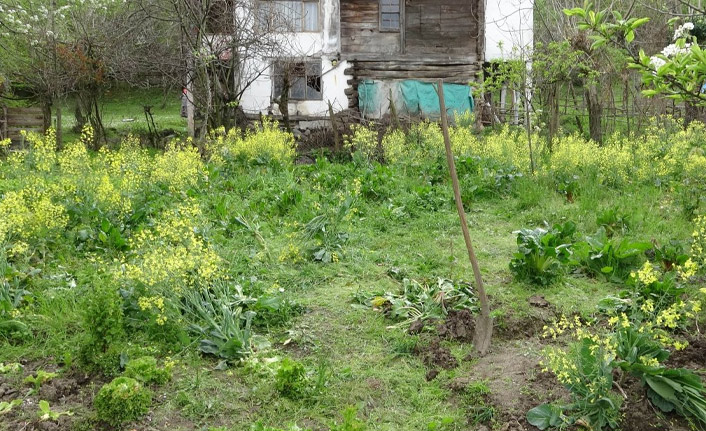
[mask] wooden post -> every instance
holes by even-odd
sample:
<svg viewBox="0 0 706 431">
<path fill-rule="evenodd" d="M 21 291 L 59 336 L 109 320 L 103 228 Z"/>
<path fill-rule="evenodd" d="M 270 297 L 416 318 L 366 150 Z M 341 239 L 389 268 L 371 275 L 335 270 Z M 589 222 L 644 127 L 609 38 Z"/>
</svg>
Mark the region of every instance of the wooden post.
<svg viewBox="0 0 706 431">
<path fill-rule="evenodd" d="M 506 123 L 507 103 L 507 94 L 508 88 L 507 83 L 504 83 L 501 89 L 500 97 L 499 116 L 502 123 Z"/>
<path fill-rule="evenodd" d="M 493 323 L 490 313 L 489 301 L 486 293 L 481 274 L 479 265 L 474 250 L 470 236 L 465 212 L 460 192 L 460 187 L 451 146 L 445 100 L 443 92 L 443 80 L 439 79 L 437 90 L 439 97 L 441 120 L 447 160 L 451 177 L 455 201 L 468 254 L 472 266 L 479 298 L 481 305 L 481 315 L 479 319 L 476 319 L 476 325 L 474 337 L 474 349 L 482 356 L 488 352 L 492 336 Z"/>
<path fill-rule="evenodd" d="M 390 111 L 392 119 L 392 122 L 394 126 L 397 130 L 401 130 L 401 126 L 399 118 L 392 94 L 392 89 L 390 89 L 389 93 Z"/>
<path fill-rule="evenodd" d="M 328 103 L 328 107 L 331 124 L 332 129 L 334 137 L 334 149 L 336 153 L 340 153 L 341 149 L 341 144 L 337 126 L 334 113 L 330 100 Z"/>
</svg>

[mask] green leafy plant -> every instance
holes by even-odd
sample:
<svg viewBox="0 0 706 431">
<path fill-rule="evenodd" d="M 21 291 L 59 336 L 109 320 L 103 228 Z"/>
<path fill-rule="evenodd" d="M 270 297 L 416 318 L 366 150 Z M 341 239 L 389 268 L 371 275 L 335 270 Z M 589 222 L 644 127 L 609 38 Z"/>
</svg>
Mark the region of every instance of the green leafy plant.
<svg viewBox="0 0 706 431">
<path fill-rule="evenodd" d="M 81 359 L 89 366 L 108 375 L 114 375 L 119 372 L 120 364 L 120 352 L 125 336 L 125 331 L 123 325 L 123 316 L 122 299 L 117 288 L 109 283 L 96 285 L 87 296 L 84 306 L 84 323 L 86 330 L 86 337 L 81 348 Z"/>
<path fill-rule="evenodd" d="M 356 200 L 353 196 L 347 196 L 335 205 L 325 209 L 324 213 L 312 218 L 304 227 L 304 236 L 306 240 L 314 240 L 317 244 L 310 250 L 314 261 L 325 263 L 333 263 L 337 262 L 343 252 L 343 247 L 349 238 L 349 234 L 343 230 L 343 225 L 345 220 L 351 211 Z"/>
<path fill-rule="evenodd" d="M 127 377 L 118 377 L 101 388 L 93 402 L 100 420 L 114 426 L 118 426 L 126 422 L 137 420 L 147 413 L 151 402 L 152 396 L 150 391 L 142 386 L 137 380 Z"/>
<path fill-rule="evenodd" d="M 661 344 L 645 333 L 641 333 L 633 327 L 620 328 L 616 333 L 617 347 L 617 355 L 616 366 L 636 376 L 648 390 L 647 394 L 652 404 L 665 413 L 675 412 L 684 417 L 696 419 L 701 425 L 706 425 L 706 390 L 703 385 L 700 377 L 693 372 L 685 369 L 669 369 L 660 364 L 669 358 L 670 354 Z"/>
<path fill-rule="evenodd" d="M 526 416 L 528 423 L 536 427 L 541 430 L 545 430 L 551 428 L 555 428 L 561 425 L 568 423 L 568 419 L 564 414 L 564 409 L 560 406 L 549 404 L 543 404 L 528 411 Z"/>
<path fill-rule="evenodd" d="M 581 425 L 600 431 L 606 427 L 617 429 L 619 398 L 612 390 L 614 375 L 622 380 L 627 373 L 635 377 L 647 388 L 647 395 L 654 406 L 667 413 L 674 412 L 690 419 L 695 419 L 702 428 L 706 423 L 706 391 L 699 376 L 686 369 L 668 369 L 663 363 L 670 357 L 670 352 L 662 345 L 665 334 L 646 321 L 630 320 L 625 313 L 608 321 L 608 328 L 598 329 L 599 334 L 591 334 L 578 318 L 572 321 L 564 318 L 545 334 L 569 333 L 579 340 L 570 344 L 568 351 L 555 348 L 547 348 L 548 368 L 554 372 L 560 382 L 572 393 L 571 403 L 564 405 L 543 405 L 528 411 L 527 418 L 529 423 L 541 429 L 561 428 L 567 425 Z"/>
<path fill-rule="evenodd" d="M 103 219 L 101 223 L 99 232 L 98 233 L 98 239 L 103 246 L 109 248 L 121 251 L 125 251 L 129 248 L 127 240 L 123 237 L 123 233 L 119 228 L 115 226 L 107 219 Z"/>
<path fill-rule="evenodd" d="M 574 255 L 572 260 L 593 275 L 604 277 L 607 281 L 618 282 L 624 282 L 629 276 L 631 271 L 638 266 L 644 252 L 652 248 L 652 244 L 648 242 L 631 241 L 626 239 L 609 238 L 604 227 L 600 227 L 594 235 L 586 237 L 584 241 L 579 242 L 574 245 Z"/>
<path fill-rule="evenodd" d="M 29 329 L 26 324 L 22 322 L 17 318 L 15 313 L 19 310 L 23 302 L 31 293 L 23 287 L 23 282 L 28 276 L 17 270 L 8 262 L 5 253 L 0 250 L 0 335 L 4 335 L 10 338 L 26 338 L 29 334 Z"/>
<path fill-rule="evenodd" d="M 672 240 L 661 246 L 655 243 L 654 250 L 654 260 L 659 263 L 664 271 L 671 271 L 675 269 L 675 267 L 683 265 L 689 258 L 689 254 L 685 250 L 684 244 L 678 240 Z"/>
<path fill-rule="evenodd" d="M 182 311 L 189 322 L 189 330 L 201 337 L 199 348 L 201 352 L 219 357 L 227 361 L 234 361 L 243 359 L 251 354 L 254 350 L 266 348 L 269 344 L 266 339 L 253 333 L 252 323 L 256 313 L 252 311 L 244 311 L 246 297 L 233 295 L 227 283 L 218 283 L 210 288 L 194 289 L 185 292 L 182 303 Z"/>
<path fill-rule="evenodd" d="M 53 411 L 50 407 L 49 401 L 44 400 L 40 400 L 38 404 L 39 409 L 38 416 L 41 421 L 56 421 L 62 416 L 71 416 L 74 414 L 70 411 L 62 412 Z"/>
<path fill-rule="evenodd" d="M 284 396 L 289 398 L 296 399 L 300 398 L 306 394 L 309 384 L 305 366 L 301 363 L 295 360 L 285 357 L 280 363 L 275 376 L 275 385 L 279 393 Z"/>
<path fill-rule="evenodd" d="M 357 419 L 357 415 L 358 409 L 352 406 L 343 411 L 343 422 L 340 424 L 334 424 L 330 427 L 330 431 L 367 431 L 367 426 L 363 422 Z"/>
<path fill-rule="evenodd" d="M 125 367 L 124 376 L 135 379 L 145 384 L 163 384 L 171 380 L 172 376 L 171 367 L 159 367 L 156 359 L 152 356 L 144 356 L 129 361 Z"/>
<path fill-rule="evenodd" d="M 0 362 L 0 374 L 6 374 L 17 373 L 21 371 L 23 367 L 20 363 L 15 363 L 17 362 L 5 364 Z"/>
<path fill-rule="evenodd" d="M 564 273 L 564 264 L 568 263 L 572 254 L 572 244 L 573 236 L 576 230 L 576 225 L 570 221 L 560 225 L 555 225 L 550 229 L 538 228 L 533 230 L 525 229 L 516 232 L 518 249 L 510 263 L 510 268 L 517 278 L 521 280 L 527 280 L 534 284 L 547 285 L 562 277 Z"/>
<path fill-rule="evenodd" d="M 538 406 L 527 413 L 528 422 L 542 430 L 566 424 L 574 424 L 580 421 L 586 424 L 591 430 L 602 430 L 606 427 L 613 429 L 618 428 L 620 399 L 612 393 L 613 383 L 613 369 L 612 358 L 601 345 L 588 338 L 586 338 L 575 343 L 571 344 L 567 352 L 550 351 L 550 368 L 556 373 L 558 380 L 571 392 L 571 404 L 559 406 L 546 404 Z"/>
<path fill-rule="evenodd" d="M 359 292 L 354 299 L 361 304 L 380 310 L 391 319 L 401 322 L 396 326 L 405 326 L 416 320 L 439 319 L 444 318 L 450 310 L 467 310 L 474 311 L 478 309 L 477 299 L 472 291 L 470 284 L 439 278 L 434 282 L 422 282 L 405 278 L 402 282 L 402 290 L 398 293 L 387 292 L 374 295 L 364 292 Z"/>
<path fill-rule="evenodd" d="M 58 376 L 57 373 L 42 371 L 44 370 L 38 370 L 33 377 L 31 374 L 24 379 L 24 383 L 33 385 L 34 387 L 32 393 L 38 393 L 42 385 L 47 382 Z"/>
<path fill-rule="evenodd" d="M 0 401 L 0 415 L 3 415 L 8 413 L 13 410 L 12 409 L 21 405 L 23 401 L 19 399 L 15 400 L 13 400 L 8 402 L 6 401 Z"/>
<path fill-rule="evenodd" d="M 618 209 L 614 207 L 604 210 L 596 215 L 596 222 L 599 227 L 603 227 L 605 229 L 607 236 L 612 237 L 618 234 L 625 234 L 629 228 L 629 223 L 628 216 L 618 212 Z"/>
</svg>

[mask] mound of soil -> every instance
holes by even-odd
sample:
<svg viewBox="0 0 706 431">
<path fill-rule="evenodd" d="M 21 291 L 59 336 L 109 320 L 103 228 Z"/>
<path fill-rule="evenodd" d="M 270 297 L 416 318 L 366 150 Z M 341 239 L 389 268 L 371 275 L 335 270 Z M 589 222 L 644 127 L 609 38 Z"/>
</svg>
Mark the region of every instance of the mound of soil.
<svg viewBox="0 0 706 431">
<path fill-rule="evenodd" d="M 551 373 L 542 372 L 538 364 L 540 346 L 529 340 L 524 340 L 496 345 L 490 354 L 479 359 L 474 367 L 473 378 L 487 382 L 490 392 L 489 398 L 491 404 L 497 408 L 498 412 L 497 419 L 501 430 L 511 431 L 537 430 L 526 422 L 526 412 L 538 405 L 563 399 L 568 399 L 568 392 L 559 384 Z"/>
<path fill-rule="evenodd" d="M 444 321 L 437 326 L 438 333 L 441 338 L 464 342 L 472 342 L 475 329 L 475 322 L 471 313 L 467 310 L 462 310 L 458 311 L 450 311 Z"/>
<path fill-rule="evenodd" d="M 549 324 L 557 317 L 553 307 L 549 306 L 545 308 L 535 308 L 533 315 L 520 316 L 512 313 L 509 313 L 502 317 L 502 321 L 498 322 L 501 325 L 496 326 L 495 331 L 499 338 L 506 340 L 516 340 L 522 338 L 530 338 L 540 335 L 544 326 Z"/>
<path fill-rule="evenodd" d="M 429 343 L 420 343 L 415 347 L 414 352 L 431 371 L 427 374 L 427 380 L 431 380 L 437 376 L 438 372 L 434 372 L 439 368 L 449 370 L 458 367 L 458 360 L 454 357 L 449 349 L 441 345 L 441 340 L 437 337 L 433 337 Z"/>
</svg>

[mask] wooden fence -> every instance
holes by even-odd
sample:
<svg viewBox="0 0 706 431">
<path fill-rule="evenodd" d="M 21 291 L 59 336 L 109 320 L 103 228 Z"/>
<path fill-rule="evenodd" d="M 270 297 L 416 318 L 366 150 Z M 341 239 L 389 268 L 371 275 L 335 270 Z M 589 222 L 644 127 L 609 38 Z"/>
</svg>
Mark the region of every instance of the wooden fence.
<svg viewBox="0 0 706 431">
<path fill-rule="evenodd" d="M 32 108 L 14 108 L 2 107 L 0 110 L 0 139 L 10 139 L 14 141 L 21 141 L 21 136 L 20 132 L 23 130 L 30 132 L 45 133 L 45 123 L 46 125 L 43 109 L 34 107 Z"/>
</svg>

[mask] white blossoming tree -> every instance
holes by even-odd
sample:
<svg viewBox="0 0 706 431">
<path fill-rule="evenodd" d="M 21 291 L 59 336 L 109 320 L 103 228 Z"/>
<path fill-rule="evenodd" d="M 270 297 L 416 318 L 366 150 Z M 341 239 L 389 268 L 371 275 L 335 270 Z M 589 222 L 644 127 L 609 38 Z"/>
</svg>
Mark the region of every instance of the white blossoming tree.
<svg viewBox="0 0 706 431">
<path fill-rule="evenodd" d="M 580 16 L 579 29 L 589 31 L 594 48 L 609 44 L 622 49 L 630 59 L 630 67 L 638 71 L 647 88 L 641 93 L 648 97 L 660 95 L 695 106 L 702 107 L 706 106 L 706 95 L 703 88 L 706 83 L 706 54 L 699 45 L 695 37 L 690 35 L 690 31 L 694 29 L 693 23 L 687 22 L 675 29 L 672 43 L 651 57 L 642 50 L 636 51 L 632 46 L 639 28 L 648 22 L 649 18 L 625 18 L 618 12 L 598 11 L 593 9 L 591 4 L 587 3 L 583 8 L 568 9 L 564 11 L 568 16 Z M 668 24 L 673 26 L 678 19 L 671 19 Z"/>
</svg>

